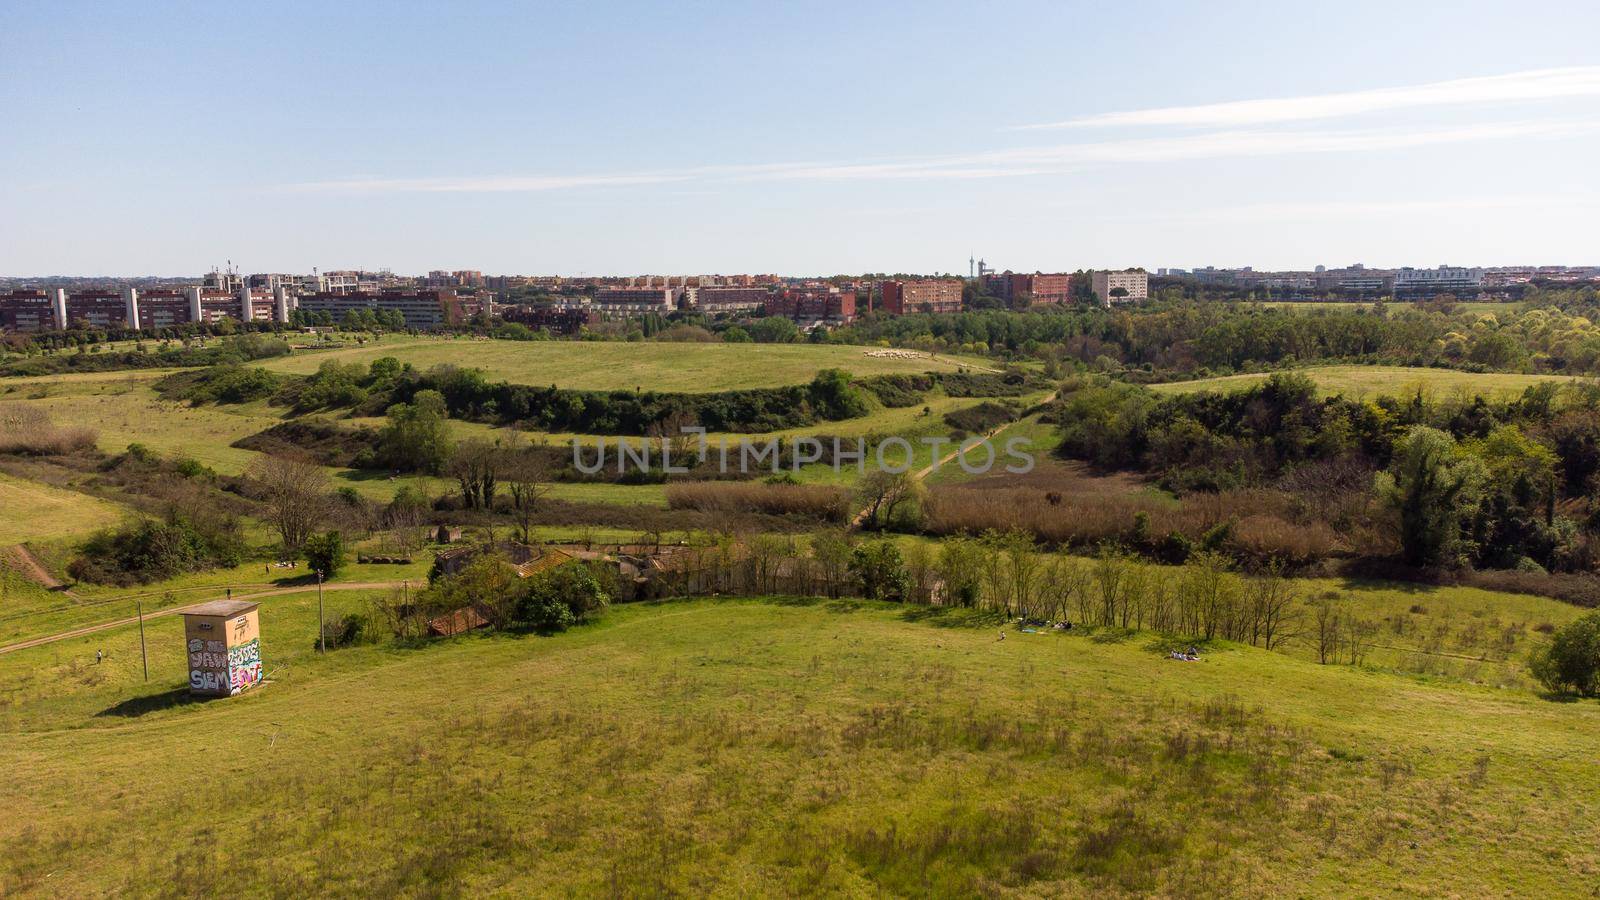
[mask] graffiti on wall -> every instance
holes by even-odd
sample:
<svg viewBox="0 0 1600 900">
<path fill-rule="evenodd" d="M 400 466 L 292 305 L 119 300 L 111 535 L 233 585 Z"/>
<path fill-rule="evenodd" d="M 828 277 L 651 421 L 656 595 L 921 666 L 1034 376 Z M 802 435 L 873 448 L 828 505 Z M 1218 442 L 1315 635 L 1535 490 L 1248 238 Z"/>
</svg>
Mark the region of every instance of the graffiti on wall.
<svg viewBox="0 0 1600 900">
<path fill-rule="evenodd" d="M 188 643 L 190 669 L 189 676 L 191 690 L 212 693 L 226 693 L 230 692 L 228 672 L 228 651 L 223 641 L 191 638 Z"/>
<path fill-rule="evenodd" d="M 234 694 L 261 682 L 263 672 L 258 637 L 232 647 L 227 647 L 223 641 L 194 638 L 188 641 L 190 670 L 189 675 L 190 689 L 207 693 Z"/>
<path fill-rule="evenodd" d="M 227 652 L 227 661 L 230 680 L 230 692 L 238 692 L 260 682 L 262 675 L 262 665 L 259 650 L 259 639 L 252 639 L 245 643 L 229 648 Z"/>
</svg>

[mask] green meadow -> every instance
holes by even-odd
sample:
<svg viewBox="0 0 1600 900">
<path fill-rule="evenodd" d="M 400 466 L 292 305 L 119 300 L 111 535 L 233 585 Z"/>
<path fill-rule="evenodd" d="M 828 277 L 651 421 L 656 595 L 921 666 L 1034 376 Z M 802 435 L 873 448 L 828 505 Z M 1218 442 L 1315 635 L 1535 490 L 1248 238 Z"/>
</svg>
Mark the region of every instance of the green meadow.
<svg viewBox="0 0 1600 900">
<path fill-rule="evenodd" d="M 267 685 L 237 699 L 188 702 L 176 619 L 150 624 L 151 682 L 144 682 L 133 628 L 1 656 L 0 799 L 11 813 L 0 826 L 0 890 L 8 894 L 419 894 L 448 879 L 466 893 L 758 896 L 795 895 L 1344 894 L 1353 883 L 1376 895 L 1571 895 L 1594 878 L 1600 705 L 1550 703 L 1532 694 L 1364 667 L 1322 666 L 1290 655 L 1220 644 L 1192 663 L 1169 661 L 1147 634 L 1006 634 L 980 615 L 844 601 L 708 599 L 615 608 L 599 623 L 559 636 L 470 636 L 411 650 L 367 645 L 316 656 L 314 594 L 268 599 L 261 612 Z M 343 610 L 364 600 L 349 594 L 331 601 Z"/>
<path fill-rule="evenodd" d="M 1305 368 L 1294 370 L 1313 379 L 1325 395 L 1341 394 L 1350 397 L 1403 396 L 1414 394 L 1418 389 L 1437 397 L 1447 397 L 1458 394 L 1503 397 L 1519 394 L 1527 387 L 1544 382 L 1567 383 L 1578 380 L 1571 376 L 1498 373 L 1473 373 L 1447 369 L 1391 366 L 1338 365 Z M 1161 393 L 1188 393 L 1207 390 L 1222 391 L 1242 389 L 1266 380 L 1269 374 L 1253 373 L 1151 385 L 1151 389 Z"/>
<path fill-rule="evenodd" d="M 949 371 L 965 366 L 988 369 L 989 361 L 906 351 L 907 356 L 872 356 L 876 348 L 843 345 L 537 341 L 528 342 L 427 338 L 390 337 L 361 346 L 301 353 L 260 363 L 266 368 L 285 373 L 310 374 L 327 360 L 367 363 L 388 355 L 421 369 L 443 364 L 484 369 L 489 378 L 523 384 L 592 390 L 642 390 L 662 392 L 707 392 L 782 386 L 809 382 L 821 369 L 840 368 L 859 376 Z"/>
</svg>

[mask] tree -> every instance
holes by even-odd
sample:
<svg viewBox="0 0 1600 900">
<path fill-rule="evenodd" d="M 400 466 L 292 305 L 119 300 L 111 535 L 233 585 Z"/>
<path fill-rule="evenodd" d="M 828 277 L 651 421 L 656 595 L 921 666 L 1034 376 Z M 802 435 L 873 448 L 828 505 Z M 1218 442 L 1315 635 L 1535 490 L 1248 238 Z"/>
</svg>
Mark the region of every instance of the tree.
<svg viewBox="0 0 1600 900">
<path fill-rule="evenodd" d="M 980 595 L 979 572 L 983 551 L 971 538 L 958 537 L 942 541 L 937 566 L 938 579 L 942 582 L 945 604 L 970 608 L 976 606 Z"/>
<path fill-rule="evenodd" d="M 324 469 L 305 459 L 283 456 L 265 456 L 253 463 L 247 471 L 260 490 L 267 509 L 267 517 L 279 535 L 286 551 L 292 552 L 298 549 L 327 516 L 329 479 Z"/>
<path fill-rule="evenodd" d="M 608 596 L 591 566 L 579 561 L 572 561 L 535 574 L 524 581 L 518 607 L 520 619 L 530 627 L 542 631 L 560 631 L 574 623 L 584 621 L 604 610 L 609 603 Z"/>
<path fill-rule="evenodd" d="M 792 320 L 779 316 L 769 316 L 751 323 L 747 329 L 747 333 L 757 343 L 787 343 L 795 341 L 798 337 L 798 328 Z"/>
<path fill-rule="evenodd" d="M 473 439 L 461 443 L 452 455 L 447 466 L 448 474 L 457 481 L 465 507 L 469 509 L 493 510 L 499 480 L 502 452 L 495 444 L 479 439 Z"/>
<path fill-rule="evenodd" d="M 1549 690 L 1556 693 L 1574 693 L 1584 696 L 1594 696 L 1600 683 L 1600 613 L 1591 613 L 1557 630 L 1549 644 L 1535 651 L 1530 664 L 1531 673 Z"/>
<path fill-rule="evenodd" d="M 870 600 L 904 601 L 910 592 L 910 581 L 899 549 L 893 542 L 886 540 L 874 540 L 856 548 L 853 553 L 850 569 L 860 584 L 863 596 Z"/>
<path fill-rule="evenodd" d="M 1463 525 L 1475 515 L 1481 499 L 1485 476 L 1484 467 L 1477 457 L 1463 453 L 1449 434 L 1426 426 L 1413 426 L 1397 445 L 1391 470 L 1378 474 L 1377 490 L 1399 514 L 1400 537 L 1405 561 L 1416 566 L 1456 566 L 1464 563 L 1472 548 L 1463 533 Z"/>
<path fill-rule="evenodd" d="M 895 521 L 896 513 L 915 501 L 919 484 L 908 472 L 891 472 L 881 468 L 869 473 L 860 480 L 857 490 L 858 501 L 866 508 L 862 526 L 870 528 L 883 528 Z"/>
<path fill-rule="evenodd" d="M 305 540 L 302 549 L 310 568 L 321 575 L 324 580 L 333 579 L 342 568 L 346 561 L 345 543 L 341 533 L 333 530 L 312 535 Z"/>
<path fill-rule="evenodd" d="M 519 539 L 524 543 L 530 543 L 532 526 L 542 500 L 550 492 L 548 465 L 537 449 L 513 447 L 507 450 L 503 458 L 501 476 L 507 487 L 519 532 Z"/>
<path fill-rule="evenodd" d="M 384 465 L 405 471 L 419 471 L 435 474 L 441 473 L 450 456 L 452 447 L 447 424 L 448 413 L 443 395 L 437 391 L 425 390 L 417 393 L 409 404 L 403 403 L 392 405 L 386 412 L 388 420 L 377 437 L 378 457 Z"/>
<path fill-rule="evenodd" d="M 810 552 L 815 562 L 821 578 L 824 592 L 832 599 L 841 596 L 852 557 L 852 547 L 848 533 L 841 529 L 829 528 L 818 532 L 811 537 Z"/>
</svg>

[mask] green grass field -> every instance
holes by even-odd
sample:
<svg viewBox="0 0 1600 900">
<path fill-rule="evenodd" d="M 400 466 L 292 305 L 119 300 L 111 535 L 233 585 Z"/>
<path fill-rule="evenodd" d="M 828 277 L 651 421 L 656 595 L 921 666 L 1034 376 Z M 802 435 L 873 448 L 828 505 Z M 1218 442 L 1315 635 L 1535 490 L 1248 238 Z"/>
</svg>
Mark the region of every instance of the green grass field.
<svg viewBox="0 0 1600 900">
<path fill-rule="evenodd" d="M 1518 394 L 1528 386 L 1547 381 L 1565 383 L 1578 380 L 1571 376 L 1510 374 L 1506 373 L 1472 373 L 1436 368 L 1343 365 L 1339 366 L 1312 367 L 1296 370 L 1311 377 L 1325 395 L 1343 394 L 1348 397 L 1399 396 L 1414 393 L 1419 387 L 1436 397 L 1446 397 L 1459 393 L 1503 397 Z M 1267 374 L 1244 374 L 1181 382 L 1153 385 L 1151 389 L 1161 393 L 1187 393 L 1205 390 L 1234 390 L 1250 386 L 1265 380 Z"/>
<path fill-rule="evenodd" d="M 0 474 L 0 547 L 25 542 L 53 540 L 66 537 L 81 536 L 121 519 L 127 511 L 118 505 L 77 492 Z"/>
<path fill-rule="evenodd" d="M 1141 636 L 1007 635 L 966 617 L 852 602 L 706 600 L 614 609 L 602 623 L 553 638 L 475 635 L 409 651 L 369 645 L 315 657 L 315 595 L 270 599 L 261 612 L 268 685 L 239 699 L 188 703 L 176 620 L 150 626 L 152 682 L 143 683 L 133 629 L 0 657 L 0 803 L 0 891 L 8 895 L 417 894 L 447 882 L 464 893 L 744 896 L 796 895 L 1340 895 L 1475 896 L 1583 894 L 1595 878 L 1600 704 L 1548 702 L 1528 693 L 1338 666 L 1242 647 L 1218 647 L 1197 664 L 1168 661 Z"/>
<path fill-rule="evenodd" d="M 399 337 L 352 348 L 301 353 L 262 363 L 267 369 L 307 375 L 329 360 L 369 362 L 390 355 L 422 370 L 441 363 L 484 369 L 491 378 L 526 384 L 597 390 L 631 390 L 636 387 L 662 392 L 706 392 L 791 385 L 810 381 L 820 369 L 841 368 L 858 375 L 952 371 L 963 365 L 988 368 L 987 361 L 946 356 L 905 359 L 868 356 L 870 347 L 798 344 L 772 345 L 750 344 L 635 342 L 525 342 Z"/>
</svg>

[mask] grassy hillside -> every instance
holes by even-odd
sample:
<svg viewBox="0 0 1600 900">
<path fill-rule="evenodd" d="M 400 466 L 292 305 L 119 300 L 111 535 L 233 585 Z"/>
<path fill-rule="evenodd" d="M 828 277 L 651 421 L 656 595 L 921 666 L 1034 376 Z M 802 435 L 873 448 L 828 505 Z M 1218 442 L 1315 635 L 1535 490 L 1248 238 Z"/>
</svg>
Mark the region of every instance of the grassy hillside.
<svg viewBox="0 0 1600 900">
<path fill-rule="evenodd" d="M 1326 395 L 1342 394 L 1349 397 L 1410 394 L 1420 388 L 1436 396 L 1446 396 L 1458 392 L 1502 397 L 1519 393 L 1530 385 L 1546 381 L 1569 382 L 1573 377 L 1495 373 L 1471 373 L 1445 369 L 1390 366 L 1325 366 L 1297 370 L 1311 377 Z M 1264 381 L 1268 376 L 1264 374 L 1245 374 L 1155 385 L 1151 388 L 1162 393 L 1185 393 L 1206 390 L 1236 390 Z"/>
<path fill-rule="evenodd" d="M 182 703 L 175 622 L 152 627 L 153 683 L 143 686 L 126 632 L 100 667 L 85 642 L 0 657 L 6 709 L 0 741 L 0 800 L 11 813 L 0 824 L 0 893 L 17 894 L 406 893 L 451 880 L 464 892 L 768 895 L 816 892 L 846 895 L 1133 892 L 1339 895 L 1356 883 L 1372 894 L 1558 896 L 1593 881 L 1600 705 L 1549 703 L 1526 693 L 1438 683 L 1226 646 L 1194 664 L 1168 661 L 1141 637 L 1008 634 L 922 611 L 853 603 L 701 601 L 615 609 L 604 623 L 558 637 L 470 637 L 410 652 L 363 646 L 318 659 L 310 652 L 314 598 L 264 606 L 263 654 L 273 682 L 255 694 L 222 702 Z"/>
<path fill-rule="evenodd" d="M 0 547 L 27 541 L 45 541 L 63 537 L 83 535 L 119 520 L 126 511 L 117 505 L 81 493 L 0 474 Z"/>
<path fill-rule="evenodd" d="M 491 377 L 516 383 L 599 390 L 631 390 L 636 387 L 665 392 L 706 392 L 807 383 L 821 368 L 842 368 L 859 375 L 955 370 L 960 364 L 987 366 L 982 360 L 967 360 L 944 356 L 909 358 L 869 356 L 869 347 L 798 344 L 777 345 L 708 343 L 532 342 L 391 338 L 359 347 L 299 354 L 262 363 L 275 371 L 308 374 L 328 360 L 369 362 L 383 356 L 393 356 L 422 370 L 441 363 L 483 368 Z"/>
</svg>

